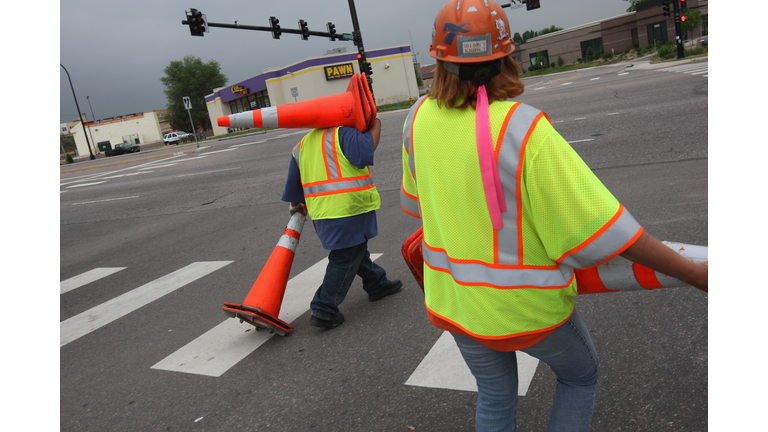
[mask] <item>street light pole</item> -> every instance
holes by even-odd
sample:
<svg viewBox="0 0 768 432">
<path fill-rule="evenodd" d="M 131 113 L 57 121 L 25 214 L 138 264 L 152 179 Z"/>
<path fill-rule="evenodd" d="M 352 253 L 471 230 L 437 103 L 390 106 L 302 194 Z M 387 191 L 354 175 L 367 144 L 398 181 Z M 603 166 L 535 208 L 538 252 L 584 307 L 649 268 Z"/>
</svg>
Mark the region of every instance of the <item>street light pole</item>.
<svg viewBox="0 0 768 432">
<path fill-rule="evenodd" d="M 76 104 L 77 111 L 83 128 L 84 136 L 85 136 L 89 151 L 91 160 L 95 159 L 87 133 L 85 133 L 85 126 L 79 106 L 71 80 L 70 76 L 66 68 L 61 64 L 60 65 L 65 71 L 68 77 L 69 82 L 71 87 Z"/>
<path fill-rule="evenodd" d="M 92 114 L 92 122 L 95 122 L 95 117 L 93 113 L 92 107 L 90 103 L 89 96 L 86 97 Z M 95 145 L 95 141 L 93 139 L 91 128 L 90 125 L 88 129 L 91 136 L 91 140 Z"/>
</svg>

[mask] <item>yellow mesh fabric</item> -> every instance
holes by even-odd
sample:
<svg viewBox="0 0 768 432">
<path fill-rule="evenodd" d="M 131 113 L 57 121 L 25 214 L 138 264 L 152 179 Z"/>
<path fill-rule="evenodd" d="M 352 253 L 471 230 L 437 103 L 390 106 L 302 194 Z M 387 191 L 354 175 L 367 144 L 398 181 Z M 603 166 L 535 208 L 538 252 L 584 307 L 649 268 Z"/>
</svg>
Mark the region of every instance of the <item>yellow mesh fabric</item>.
<svg viewBox="0 0 768 432">
<path fill-rule="evenodd" d="M 531 265 L 550 264 L 567 252 L 581 244 L 598 231 L 614 216 L 619 207 L 619 203 L 570 146 L 554 129 L 546 119 L 542 119 L 530 137 L 527 145 L 523 170 L 522 190 L 524 221 L 523 228 L 524 250 L 524 264 Z"/>
<path fill-rule="evenodd" d="M 457 285 L 449 274 L 426 267 L 425 272 L 425 280 L 430 279 L 430 286 L 441 288 L 430 290 L 428 306 L 432 311 L 455 322 L 467 330 L 487 336 L 502 336 L 539 330 L 551 326 L 568 318 L 573 310 L 575 291 L 575 285 L 569 289 L 554 289 L 550 290 L 532 289 L 512 289 L 502 290 L 481 286 L 470 287 Z"/>
<path fill-rule="evenodd" d="M 310 183 L 327 179 L 325 167 L 322 161 L 324 157 L 324 152 L 322 143 L 323 133 L 324 129 L 314 129 L 302 139 L 300 150 L 299 161 L 301 176 L 303 183 Z M 321 161 L 321 163 L 311 163 L 314 161 Z"/>
<path fill-rule="evenodd" d="M 480 173 L 475 130 L 475 110 L 438 109 L 435 100 L 428 99 L 423 104 L 417 117 L 413 132 L 417 182 L 420 191 L 430 191 L 419 196 L 422 213 L 440 217 L 422 218 L 425 230 L 425 240 L 431 247 L 444 248 L 450 245 L 449 255 L 454 258 L 478 260 L 489 263 L 493 263 L 493 233 Z M 489 106 L 492 122 L 491 135 L 495 142 L 502 122 L 494 120 L 505 116 L 511 104 L 497 101 Z M 439 110 L 439 115 L 431 114 Z"/>
<path fill-rule="evenodd" d="M 416 184 L 411 173 L 409 162 L 409 156 L 404 146 L 402 150 L 403 170 L 403 175 L 402 186 L 405 191 L 413 197 L 417 197 Z"/>
</svg>

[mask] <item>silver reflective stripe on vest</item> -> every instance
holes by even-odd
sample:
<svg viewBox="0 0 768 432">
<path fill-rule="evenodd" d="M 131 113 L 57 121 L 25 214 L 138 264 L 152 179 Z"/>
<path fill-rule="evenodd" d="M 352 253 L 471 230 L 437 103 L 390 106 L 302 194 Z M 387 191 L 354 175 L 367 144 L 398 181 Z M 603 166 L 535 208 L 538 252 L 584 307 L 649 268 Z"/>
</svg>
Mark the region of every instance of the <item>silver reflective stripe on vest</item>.
<svg viewBox="0 0 768 432">
<path fill-rule="evenodd" d="M 334 157 L 335 141 L 336 132 L 334 128 L 328 128 L 324 133 L 325 140 L 324 144 L 325 158 L 326 164 L 329 170 L 330 175 L 330 179 L 336 179 L 340 177 L 337 166 L 336 161 Z"/>
<path fill-rule="evenodd" d="M 575 268 L 582 268 L 596 265 L 610 256 L 610 254 L 606 255 L 605 251 L 618 251 L 627 243 L 627 239 L 634 238 L 640 229 L 640 225 L 628 211 L 621 206 L 620 209 L 622 213 L 615 223 L 587 246 L 575 253 L 566 257 L 560 262 Z"/>
<path fill-rule="evenodd" d="M 279 126 L 278 118 L 277 107 L 267 107 L 260 110 L 262 121 L 262 126 L 266 128 L 278 128 Z"/>
<path fill-rule="evenodd" d="M 502 213 L 503 227 L 498 233 L 498 248 L 499 264 L 519 264 L 519 237 L 523 234 L 518 232 L 518 217 L 517 200 L 518 186 L 517 172 L 520 160 L 524 140 L 530 129 L 535 126 L 534 121 L 541 111 L 524 104 L 519 104 L 510 119 L 502 140 L 498 163 L 500 180 L 502 184 L 507 208 L 506 212 Z"/>
<path fill-rule="evenodd" d="M 319 185 L 304 187 L 304 191 L 305 197 L 315 194 L 326 192 L 337 192 L 349 189 L 357 188 L 374 185 L 374 181 L 370 175 L 368 177 L 356 180 L 351 180 L 341 181 Z"/>
<path fill-rule="evenodd" d="M 300 149 L 301 141 L 295 145 L 292 151 L 292 153 L 293 157 L 296 162 L 297 166 L 301 166 L 299 165 Z"/>
<path fill-rule="evenodd" d="M 472 285 L 486 284 L 501 288 L 562 288 L 568 284 L 570 277 L 566 278 L 566 272 L 558 268 L 552 269 L 505 269 L 493 268 L 480 264 L 468 264 L 451 262 L 446 253 L 432 250 L 423 244 L 422 251 L 425 262 L 431 267 L 444 270 L 450 273 L 453 279 L 460 283 Z"/>
<path fill-rule="evenodd" d="M 411 136 L 413 121 L 414 121 L 416 112 L 421 104 L 425 102 L 428 96 L 424 96 L 418 100 L 411 109 L 405 123 L 403 133 L 403 144 L 407 150 L 409 157 L 409 165 L 411 173 L 417 186 L 413 149 L 412 136 Z"/>
</svg>

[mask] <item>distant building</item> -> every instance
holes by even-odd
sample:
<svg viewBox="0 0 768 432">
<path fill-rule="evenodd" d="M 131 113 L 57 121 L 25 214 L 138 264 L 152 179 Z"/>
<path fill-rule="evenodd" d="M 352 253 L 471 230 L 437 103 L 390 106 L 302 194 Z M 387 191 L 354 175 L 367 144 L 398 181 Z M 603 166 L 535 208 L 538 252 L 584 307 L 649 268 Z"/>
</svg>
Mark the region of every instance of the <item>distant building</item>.
<svg viewBox="0 0 768 432">
<path fill-rule="evenodd" d="M 231 114 L 306 100 L 345 92 L 352 75 L 359 72 L 357 53 L 348 53 L 343 48 L 329 51 L 326 55 L 305 59 L 287 66 L 266 68 L 262 74 L 227 87 L 219 88 L 206 97 L 208 111 L 215 135 L 227 134 L 227 128 L 217 126 L 217 118 Z M 372 67 L 373 91 L 376 105 L 384 105 L 418 99 L 419 94 L 410 45 L 366 50 L 366 56 Z"/>
<path fill-rule="evenodd" d="M 662 0 L 647 0 L 636 5 L 637 11 L 547 34 L 529 39 L 524 44 L 516 45 L 512 57 L 522 68 L 528 70 L 536 61 L 537 56 L 540 52 L 546 64 L 557 63 L 558 56 L 567 64 L 577 63 L 579 58 L 585 58 L 589 49 L 597 56 L 607 52 L 619 54 L 634 46 L 641 47 L 676 40 L 674 16 L 663 16 Z M 708 0 L 688 0 L 688 11 L 698 10 L 702 16 L 702 26 L 690 35 L 694 39 L 708 33 Z"/>
<path fill-rule="evenodd" d="M 90 154 L 88 147 L 89 141 L 94 155 L 115 147 L 113 146 L 124 141 L 139 144 L 162 141 L 163 134 L 159 118 L 164 116 L 158 116 L 158 111 L 147 111 L 139 113 L 130 114 L 92 121 L 86 121 L 85 127 L 78 121 L 67 123 L 67 128 L 74 138 L 78 155 L 86 155 Z M 88 134 L 87 140 L 84 133 Z"/>
<path fill-rule="evenodd" d="M 431 87 L 434 77 L 436 67 L 436 63 L 431 65 L 423 66 L 420 68 L 420 72 L 422 79 L 422 85 L 421 90 L 428 91 Z"/>
</svg>

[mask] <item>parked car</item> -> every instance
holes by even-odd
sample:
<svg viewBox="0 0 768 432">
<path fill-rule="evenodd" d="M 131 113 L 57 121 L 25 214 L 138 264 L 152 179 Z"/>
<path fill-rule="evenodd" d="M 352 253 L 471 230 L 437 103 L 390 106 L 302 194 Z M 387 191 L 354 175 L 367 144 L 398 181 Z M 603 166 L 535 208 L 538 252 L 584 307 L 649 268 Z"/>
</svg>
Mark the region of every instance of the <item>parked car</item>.
<svg viewBox="0 0 768 432">
<path fill-rule="evenodd" d="M 708 36 L 701 36 L 703 37 L 699 38 L 698 43 L 702 46 L 707 46 L 708 42 Z"/>
<path fill-rule="evenodd" d="M 128 153 L 140 152 L 140 147 L 139 145 L 126 142 L 116 144 L 114 149 L 105 151 L 105 156 L 107 157 L 120 155 Z"/>
<path fill-rule="evenodd" d="M 185 132 L 181 131 L 174 131 L 164 135 L 163 140 L 166 145 L 170 145 L 174 144 L 178 145 L 185 136 L 189 135 Z"/>
</svg>

